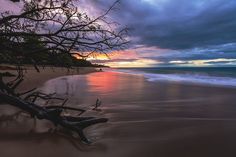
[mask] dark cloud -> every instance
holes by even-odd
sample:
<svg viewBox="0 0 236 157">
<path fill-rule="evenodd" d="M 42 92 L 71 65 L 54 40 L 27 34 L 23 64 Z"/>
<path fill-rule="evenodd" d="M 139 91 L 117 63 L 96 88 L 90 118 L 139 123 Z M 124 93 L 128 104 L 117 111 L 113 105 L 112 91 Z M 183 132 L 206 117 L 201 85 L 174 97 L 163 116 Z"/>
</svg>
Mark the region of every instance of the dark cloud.
<svg viewBox="0 0 236 157">
<path fill-rule="evenodd" d="M 202 48 L 198 48 L 183 50 L 170 50 L 166 52 L 161 52 L 161 54 L 157 54 L 158 53 L 154 49 L 153 52 L 145 56 L 143 56 L 143 58 L 150 59 L 154 59 L 162 62 L 167 63 L 173 60 L 185 61 L 198 60 L 209 60 L 221 58 L 228 59 L 236 59 L 236 44 L 223 44 L 225 45 L 210 46 L 206 46 Z M 156 53 L 157 55 L 155 56 Z"/>
<path fill-rule="evenodd" d="M 153 0 L 121 0 L 121 3 L 118 5 L 119 11 L 111 12 L 110 17 L 121 24 L 121 26 L 127 26 L 132 28 L 130 35 L 133 44 L 130 48 L 137 52 L 142 59 L 151 59 L 159 62 L 166 66 L 175 65 L 174 61 L 182 61 L 182 65 L 187 64 L 192 61 L 197 60 L 214 60 L 207 63 L 210 64 L 220 65 L 225 64 L 236 64 L 235 61 L 231 62 L 230 59 L 236 59 L 236 0 Z M 83 0 L 88 6 L 93 6 L 94 10 L 104 11 L 116 0 Z M 121 62 L 125 60 L 114 60 L 114 62 Z M 222 58 L 227 60 L 216 60 Z"/>
<path fill-rule="evenodd" d="M 173 0 L 169 3 L 165 4 L 164 8 L 161 10 L 152 6 L 147 7 L 145 10 L 141 9 L 133 10 L 132 14 L 132 18 L 126 21 L 126 23 L 128 22 L 130 26 L 134 28 L 133 35 L 140 38 L 140 42 L 149 46 L 157 46 L 162 48 L 175 49 L 186 49 L 211 45 L 223 44 L 236 42 L 236 1 L 227 1 L 227 3 L 224 1 L 210 1 L 203 5 L 196 7 L 200 1 L 195 1 L 193 2 L 188 0 L 174 1 Z M 127 10 L 131 10 L 130 9 L 127 4 Z M 139 15 L 137 17 L 137 11 Z"/>
<path fill-rule="evenodd" d="M 112 16 L 119 22 L 132 28 L 133 30 L 131 35 L 137 39 L 139 44 L 144 44 L 148 46 L 157 46 L 161 48 L 176 49 L 188 49 L 196 47 L 200 47 L 210 45 L 216 45 L 236 42 L 236 0 L 207 0 L 209 1 L 201 0 L 196 0 L 192 1 L 188 0 L 153 0 L 148 2 L 148 0 L 122 0 L 120 6 L 120 11 L 113 14 Z M 100 8 L 104 9 L 110 5 L 113 1 L 96 0 L 91 3 Z"/>
<path fill-rule="evenodd" d="M 221 58 L 228 59 L 236 59 L 236 0 L 121 0 L 114 11 L 109 14 L 108 20 L 110 19 L 116 21 L 122 25 L 119 26 L 126 26 L 133 29 L 130 33 L 131 43 L 130 48 L 140 56 L 136 59 L 150 59 L 161 62 L 166 65 L 172 65 L 170 61 L 186 61 L 186 62 L 194 60 L 212 60 Z M 78 5 L 82 10 L 90 12 L 92 16 L 96 16 L 109 8 L 115 0 L 80 0 Z M 209 62 L 211 64 L 227 64 L 233 63 L 236 65 L 235 61 L 231 62 L 226 60 L 227 61 Z M 117 62 L 127 61 L 127 59 L 113 60 Z M 135 59 L 128 59 L 131 62 L 135 62 Z M 1 4 L 5 0 L 0 0 Z M 107 61 L 99 61 L 103 63 Z"/>
</svg>

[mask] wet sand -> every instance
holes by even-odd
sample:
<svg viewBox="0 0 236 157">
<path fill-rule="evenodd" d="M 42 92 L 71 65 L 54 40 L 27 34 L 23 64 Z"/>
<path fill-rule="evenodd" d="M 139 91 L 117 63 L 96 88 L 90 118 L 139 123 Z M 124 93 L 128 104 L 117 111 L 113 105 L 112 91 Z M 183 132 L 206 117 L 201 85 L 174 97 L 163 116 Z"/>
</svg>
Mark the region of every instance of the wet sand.
<svg viewBox="0 0 236 157">
<path fill-rule="evenodd" d="M 41 72 L 37 72 L 35 68 L 31 66 L 27 66 L 27 65 L 23 67 L 24 75 L 24 80 L 23 82 L 18 89 L 21 90 L 27 90 L 31 88 L 38 88 L 42 86 L 45 82 L 51 79 L 56 78 L 61 76 L 72 75 L 79 75 L 86 74 L 94 72 L 96 72 L 100 69 L 92 67 L 77 67 L 70 69 L 65 68 L 61 67 L 47 67 L 41 68 L 43 67 L 38 67 L 40 71 Z M 5 72 L 7 71 L 17 75 L 16 71 L 14 66 L 6 65 L 0 65 L 0 72 Z"/>
<path fill-rule="evenodd" d="M 141 76 L 110 72 L 104 72 L 100 73 L 93 73 L 86 75 L 63 77 L 48 81 L 40 90 L 50 93 L 57 92 L 58 96 L 69 98 L 69 104 L 87 109 L 91 109 L 97 98 L 102 100 L 101 112 L 90 111 L 86 114 L 96 114 L 97 116 L 110 118 L 107 124 L 97 125 L 89 128 L 86 134 L 93 142 L 91 146 L 84 145 L 77 141 L 72 140 L 62 135 L 57 135 L 50 133 L 44 133 L 48 126 L 36 126 L 40 129 L 35 132 L 29 132 L 31 127 L 30 123 L 24 123 L 18 122 L 1 125 L 0 140 L 0 155 L 4 157 L 20 156 L 29 157 L 53 156 L 62 157 L 66 156 L 71 157 L 83 156 L 84 157 L 156 157 L 223 157 L 234 157 L 236 154 L 234 147 L 236 144 L 236 89 L 196 85 L 186 85 L 177 83 L 163 82 L 148 82 Z"/>
</svg>

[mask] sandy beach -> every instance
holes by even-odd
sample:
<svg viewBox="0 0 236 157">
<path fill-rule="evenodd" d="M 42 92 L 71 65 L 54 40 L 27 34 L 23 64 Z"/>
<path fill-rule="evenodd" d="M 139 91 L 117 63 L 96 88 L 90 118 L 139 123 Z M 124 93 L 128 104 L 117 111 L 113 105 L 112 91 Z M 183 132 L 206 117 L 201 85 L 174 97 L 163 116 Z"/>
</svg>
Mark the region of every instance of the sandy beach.
<svg viewBox="0 0 236 157">
<path fill-rule="evenodd" d="M 68 77 L 61 77 L 47 81 L 46 80 L 64 75 L 60 72 L 55 75 L 46 73 L 40 76 L 35 74 L 29 75 L 32 82 L 28 82 L 22 89 L 36 85 L 41 86 L 41 90 L 48 93 L 56 92 L 58 96 L 69 98 L 69 104 L 90 110 L 97 98 L 102 100 L 101 112 L 90 111 L 86 114 L 95 114 L 101 117 L 109 118 L 109 122 L 91 127 L 86 131 L 87 136 L 94 142 L 90 145 L 86 145 L 65 136 L 46 132 L 45 131 L 50 126 L 37 126 L 36 132 L 31 132 L 32 124 L 32 120 L 24 119 L 24 122 L 20 121 L 9 121 L 6 125 L 5 121 L 1 120 L 0 141 L 0 157 L 43 157 L 41 156 L 49 157 L 53 156 L 62 157 L 75 157 L 79 156 L 88 157 L 155 157 L 220 157 L 224 156 L 231 157 L 235 156 L 236 152 L 234 146 L 236 143 L 236 108 L 235 104 L 236 100 L 236 89 L 197 85 L 189 85 L 167 82 L 149 82 L 142 76 L 111 72 L 97 72 L 84 75 L 76 75 Z"/>
<path fill-rule="evenodd" d="M 36 88 L 40 87 L 48 80 L 62 76 L 71 75 L 81 75 L 90 73 L 94 72 L 99 71 L 99 68 L 89 67 L 82 67 L 76 68 L 76 67 L 69 69 L 61 67 L 38 67 L 40 71 L 41 72 L 37 72 L 35 68 L 31 66 L 24 66 L 24 80 L 18 89 L 21 90 L 27 90 L 31 88 Z M 1 66 L 0 67 L 0 71 L 3 72 L 4 72 L 10 69 L 10 72 L 16 74 L 17 74 L 14 69 L 16 68 L 13 66 L 3 65 Z"/>
</svg>

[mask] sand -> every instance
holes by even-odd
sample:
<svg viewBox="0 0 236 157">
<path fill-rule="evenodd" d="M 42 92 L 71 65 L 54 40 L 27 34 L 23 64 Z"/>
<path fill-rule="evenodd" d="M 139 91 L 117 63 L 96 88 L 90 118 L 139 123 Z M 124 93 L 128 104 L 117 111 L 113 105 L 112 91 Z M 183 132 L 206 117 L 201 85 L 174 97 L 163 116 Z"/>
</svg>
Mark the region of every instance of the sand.
<svg viewBox="0 0 236 157">
<path fill-rule="evenodd" d="M 1 157 L 33 157 L 49 156 L 66 157 L 75 157 L 79 156 L 88 157 L 223 157 L 221 156 L 234 157 L 236 154 L 234 147 L 236 144 L 236 108 L 235 104 L 236 100 L 236 89 L 232 88 L 224 88 L 209 86 L 193 85 L 189 85 L 167 82 L 148 82 L 141 76 L 110 72 L 104 72 L 100 73 L 92 73 L 85 75 L 66 77 L 62 77 L 48 81 L 40 89 L 46 92 L 57 92 L 59 96 L 70 98 L 69 104 L 74 105 L 78 105 L 89 110 L 97 98 L 102 100 L 101 112 L 94 113 L 91 111 L 87 114 L 96 114 L 97 116 L 109 118 L 109 123 L 90 127 L 86 132 L 87 135 L 93 142 L 90 146 L 82 144 L 80 142 L 64 136 L 51 133 L 47 133 L 43 130 L 38 130 L 35 132 L 29 132 L 31 126 L 29 122 L 25 123 L 17 122 L 1 125 L 0 140 L 0 153 Z M 46 128 L 46 126 L 37 128 Z"/>
<path fill-rule="evenodd" d="M 25 78 L 24 76 L 24 81 L 20 86 L 18 89 L 21 90 L 27 90 L 30 88 L 37 88 L 41 86 L 48 80 L 62 76 L 69 75 L 80 75 L 89 73 L 94 72 L 96 72 L 100 70 L 99 68 L 89 67 L 82 67 L 76 68 L 76 67 L 71 69 L 56 67 L 44 67 L 46 68 L 39 67 L 40 72 L 37 72 L 34 67 L 30 66 L 25 66 L 24 69 L 25 69 L 24 72 Z M 14 66 L 8 66 L 4 65 L 6 66 L 0 66 L 0 71 L 3 72 L 10 70 L 9 72 L 16 73 L 14 69 Z"/>
</svg>

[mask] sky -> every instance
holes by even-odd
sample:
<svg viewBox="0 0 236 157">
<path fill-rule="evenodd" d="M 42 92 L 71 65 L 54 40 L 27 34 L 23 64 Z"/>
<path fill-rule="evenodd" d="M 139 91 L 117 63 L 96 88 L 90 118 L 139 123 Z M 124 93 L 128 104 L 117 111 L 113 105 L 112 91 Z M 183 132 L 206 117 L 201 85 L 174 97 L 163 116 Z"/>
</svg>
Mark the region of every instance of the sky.
<svg viewBox="0 0 236 157">
<path fill-rule="evenodd" d="M 97 55 L 97 58 L 88 58 L 94 62 L 108 65 L 114 67 L 148 67 L 171 66 L 236 66 L 236 0 L 121 0 L 114 11 L 110 12 L 107 18 L 119 23 L 118 27 L 126 27 L 130 28 L 129 37 L 130 43 L 125 50 L 107 52 L 109 53 L 111 59 L 107 59 L 105 55 Z M 98 15 L 105 11 L 116 0 L 79 0 L 78 7 L 94 16 Z M 2 6 L 7 6 L 8 0 L 0 0 Z"/>
<path fill-rule="evenodd" d="M 96 62 L 107 64 L 114 67 L 146 67 L 169 66 L 236 66 L 236 0 L 121 0 L 120 4 L 116 7 L 119 9 L 109 14 L 109 18 L 119 22 L 120 26 L 126 26 L 130 28 L 129 36 L 131 43 L 126 50 L 111 52 L 111 60 L 107 60 L 102 56 L 102 60 Z M 97 14 L 110 6 L 115 0 L 82 0 L 84 9 L 88 7 L 90 11 Z"/>
</svg>

